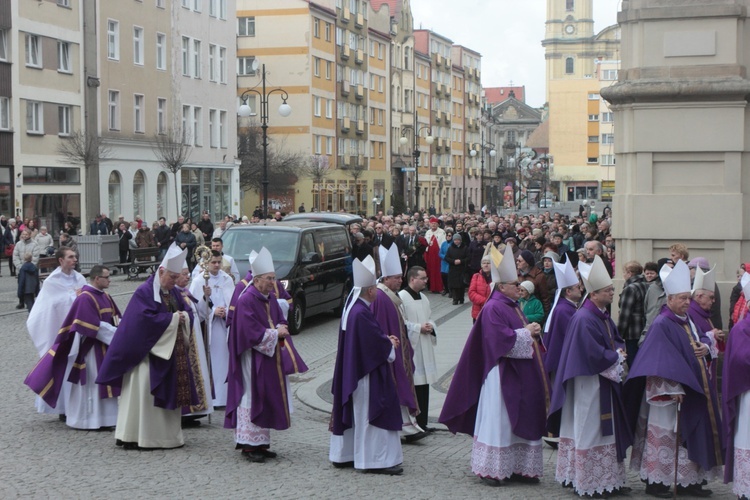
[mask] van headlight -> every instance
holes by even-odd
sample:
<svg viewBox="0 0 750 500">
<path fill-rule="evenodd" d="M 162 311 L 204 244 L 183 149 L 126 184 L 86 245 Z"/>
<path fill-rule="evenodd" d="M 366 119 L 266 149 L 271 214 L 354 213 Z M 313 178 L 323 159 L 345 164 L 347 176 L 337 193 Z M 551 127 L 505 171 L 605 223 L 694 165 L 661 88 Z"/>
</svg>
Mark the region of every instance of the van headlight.
<svg viewBox="0 0 750 500">
<path fill-rule="evenodd" d="M 280 280 L 281 283 L 285 290 L 289 291 L 290 287 L 289 286 L 290 283 L 289 280 Z"/>
</svg>

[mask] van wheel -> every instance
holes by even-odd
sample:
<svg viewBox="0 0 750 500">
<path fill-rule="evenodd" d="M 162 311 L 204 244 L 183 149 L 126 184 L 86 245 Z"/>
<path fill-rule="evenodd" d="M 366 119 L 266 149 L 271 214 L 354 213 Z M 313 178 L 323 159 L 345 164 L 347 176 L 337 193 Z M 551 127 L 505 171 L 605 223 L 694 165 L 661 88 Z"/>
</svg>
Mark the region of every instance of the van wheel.
<svg viewBox="0 0 750 500">
<path fill-rule="evenodd" d="M 292 304 L 291 309 L 289 312 L 288 320 L 290 333 L 292 335 L 297 335 L 301 330 L 303 326 L 304 314 L 304 304 L 302 298 L 295 298 Z"/>
</svg>

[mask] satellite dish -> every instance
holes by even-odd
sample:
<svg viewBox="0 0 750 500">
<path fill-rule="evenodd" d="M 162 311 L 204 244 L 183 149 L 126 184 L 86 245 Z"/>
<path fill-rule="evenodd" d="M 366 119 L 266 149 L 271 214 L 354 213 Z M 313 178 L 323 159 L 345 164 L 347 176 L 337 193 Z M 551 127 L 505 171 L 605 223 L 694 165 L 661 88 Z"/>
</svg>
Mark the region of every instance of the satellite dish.
<svg viewBox="0 0 750 500">
<path fill-rule="evenodd" d="M 251 64 L 251 67 L 254 73 L 255 72 L 258 70 L 258 69 L 260 65 L 259 60 L 256 58 L 255 60 L 254 58 Z"/>
</svg>

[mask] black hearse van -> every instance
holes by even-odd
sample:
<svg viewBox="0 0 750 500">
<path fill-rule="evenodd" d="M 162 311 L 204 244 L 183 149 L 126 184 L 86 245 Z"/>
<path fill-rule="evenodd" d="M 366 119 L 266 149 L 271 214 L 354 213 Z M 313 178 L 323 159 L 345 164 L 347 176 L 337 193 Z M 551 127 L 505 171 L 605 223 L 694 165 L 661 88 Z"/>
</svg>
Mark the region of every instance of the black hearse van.
<svg viewBox="0 0 750 500">
<path fill-rule="evenodd" d="M 253 225 L 233 225 L 222 234 L 223 250 L 234 258 L 243 278 L 249 269 L 248 257 L 252 250 L 258 251 L 265 246 L 273 257 L 276 276 L 280 279 L 294 300 L 288 318 L 291 334 L 297 334 L 302 329 L 305 318 L 324 312 L 333 311 L 337 313 L 341 311 L 352 284 L 351 259 L 351 246 L 345 225 L 316 222 L 283 222 Z"/>
</svg>

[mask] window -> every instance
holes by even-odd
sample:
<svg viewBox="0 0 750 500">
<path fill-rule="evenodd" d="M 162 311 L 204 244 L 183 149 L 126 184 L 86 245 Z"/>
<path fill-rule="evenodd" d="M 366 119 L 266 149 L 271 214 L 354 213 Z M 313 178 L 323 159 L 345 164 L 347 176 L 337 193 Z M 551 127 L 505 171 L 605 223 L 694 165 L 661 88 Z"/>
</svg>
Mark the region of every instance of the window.
<svg viewBox="0 0 750 500">
<path fill-rule="evenodd" d="M 193 78 L 201 78 L 201 42 L 198 40 L 193 40 Z"/>
<path fill-rule="evenodd" d="M 318 155 L 322 154 L 322 137 L 318 135 L 314 135 L 314 154 Z"/>
<path fill-rule="evenodd" d="M 602 122 L 605 123 L 609 123 L 613 122 L 613 113 L 611 112 L 606 112 L 602 113 Z"/>
<path fill-rule="evenodd" d="M 194 138 L 193 145 L 200 147 L 203 145 L 202 127 L 203 120 L 201 107 L 194 107 L 193 112 L 193 130 Z"/>
<path fill-rule="evenodd" d="M 80 168 L 70 167 L 25 167 L 23 169 L 23 177 L 24 183 L 33 184 L 76 184 L 80 183 Z"/>
<path fill-rule="evenodd" d="M 8 54 L 7 37 L 8 29 L 0 29 L 0 61 L 8 61 Z"/>
<path fill-rule="evenodd" d="M 385 45 L 380 43 L 377 44 L 378 48 L 378 59 L 383 60 L 384 58 Z"/>
<path fill-rule="evenodd" d="M 601 96 L 597 93 L 588 93 L 588 100 L 598 100 L 600 97 Z"/>
<path fill-rule="evenodd" d="M 221 83 L 227 83 L 227 65 L 226 48 L 220 46 L 219 51 L 219 77 Z"/>
<path fill-rule="evenodd" d="M 218 131 L 218 124 L 217 117 L 218 111 L 215 109 L 209 109 L 209 135 L 210 147 L 217 148 L 219 144 Z"/>
<path fill-rule="evenodd" d="M 213 82 L 217 81 L 216 58 L 217 46 L 213 44 L 209 44 L 209 59 L 208 63 L 209 69 L 209 80 Z"/>
<path fill-rule="evenodd" d="M 156 33 L 156 68 L 160 70 L 166 70 L 166 35 L 162 33 Z"/>
<path fill-rule="evenodd" d="M 331 99 L 326 99 L 326 118 L 331 119 L 333 118 L 333 102 L 335 102 Z"/>
<path fill-rule="evenodd" d="M 313 56 L 313 64 L 314 76 L 316 77 L 320 77 L 320 59 L 316 57 Z"/>
<path fill-rule="evenodd" d="M 588 142 L 591 143 L 598 143 L 599 141 L 599 137 L 597 136 L 588 136 Z"/>
<path fill-rule="evenodd" d="M 226 124 L 227 116 L 227 111 L 219 111 L 219 132 L 220 146 L 223 148 L 227 148 L 227 122 Z"/>
<path fill-rule="evenodd" d="M 11 130 L 10 109 L 10 101 L 9 97 L 0 97 L 0 130 Z"/>
<path fill-rule="evenodd" d="M 604 144 L 614 144 L 614 134 L 602 134 L 601 139 L 601 143 Z"/>
<path fill-rule="evenodd" d="M 119 22 L 114 20 L 108 20 L 107 27 L 107 43 L 108 59 L 119 60 Z"/>
<path fill-rule="evenodd" d="M 255 36 L 255 17 L 238 17 L 238 36 Z"/>
<path fill-rule="evenodd" d="M 57 5 L 63 7 L 70 7 L 70 0 L 57 0 Z"/>
<path fill-rule="evenodd" d="M 326 78 L 327 80 L 331 80 L 332 79 L 331 70 L 332 66 L 332 62 L 331 61 L 327 61 L 325 62 L 326 66 Z"/>
<path fill-rule="evenodd" d="M 383 125 L 384 111 L 385 110 L 379 109 L 378 112 L 378 125 L 381 126 Z"/>
<path fill-rule="evenodd" d="M 574 60 L 572 57 L 568 57 L 565 61 L 565 73 L 568 74 L 573 74 L 574 72 Z"/>
<path fill-rule="evenodd" d="M 71 132 L 71 125 L 72 121 L 71 114 L 71 107 L 63 105 L 58 107 L 58 136 L 69 136 Z"/>
<path fill-rule="evenodd" d="M 598 158 L 596 157 L 588 157 L 587 159 L 587 163 L 592 164 L 598 163 Z"/>
<path fill-rule="evenodd" d="M 191 107 L 188 105 L 183 105 L 182 110 L 182 140 L 183 144 L 189 145 L 191 142 L 191 133 L 189 127 L 193 124 L 190 115 Z"/>
<path fill-rule="evenodd" d="M 167 102 L 165 98 L 157 98 L 157 133 L 162 135 L 166 133 L 166 104 Z"/>
<path fill-rule="evenodd" d="M 602 70 L 601 76 L 601 80 L 605 80 L 609 81 L 613 80 L 617 80 L 618 76 L 618 70 L 616 69 L 608 69 L 606 70 Z"/>
<path fill-rule="evenodd" d="M 379 86 L 378 91 L 379 93 L 383 93 L 384 91 L 384 84 L 385 78 L 383 77 L 378 77 L 378 84 L 379 82 L 378 88 Z"/>
<path fill-rule="evenodd" d="M 321 116 L 321 106 L 320 97 L 316 96 L 313 97 L 314 109 L 314 116 L 319 117 Z"/>
<path fill-rule="evenodd" d="M 189 55 L 190 47 L 190 38 L 182 36 L 182 76 L 190 76 L 190 53 Z"/>
<path fill-rule="evenodd" d="M 588 117 L 588 121 L 595 122 L 599 120 L 599 115 L 597 114 L 589 114 Z"/>
<path fill-rule="evenodd" d="M 116 131 L 120 129 L 119 125 L 120 121 L 119 116 L 119 92 L 110 90 L 108 93 L 108 105 L 109 113 L 108 126 L 109 130 Z"/>
<path fill-rule="evenodd" d="M 190 0 L 181 0 L 181 6 L 188 9 L 190 8 Z"/>
<path fill-rule="evenodd" d="M 27 134 L 44 134 L 43 121 L 43 111 L 41 102 L 33 101 L 26 101 Z"/>
<path fill-rule="evenodd" d="M 143 28 L 138 27 L 134 27 L 133 32 L 133 60 L 134 64 L 139 65 L 143 65 L 143 39 L 144 33 Z"/>
<path fill-rule="evenodd" d="M 612 166 L 616 164 L 615 155 L 613 154 L 606 154 L 601 156 L 601 159 L 600 164 L 604 166 Z"/>
<path fill-rule="evenodd" d="M 40 68 L 42 67 L 42 62 L 39 41 L 39 37 L 35 35 L 31 35 L 27 34 L 25 37 L 26 61 L 26 66 Z"/>
<path fill-rule="evenodd" d="M 320 21 L 318 18 L 314 18 L 313 21 L 313 36 L 316 38 L 320 38 Z"/>
<path fill-rule="evenodd" d="M 218 14 L 220 19 L 225 20 L 226 20 L 227 12 L 227 5 L 226 0 L 217 0 L 218 4 Z"/>
<path fill-rule="evenodd" d="M 144 133 L 143 116 L 144 108 L 143 110 L 144 99 L 144 95 L 134 94 L 134 133 Z"/>
<path fill-rule="evenodd" d="M 70 54 L 70 44 L 66 42 L 58 41 L 57 45 L 58 53 L 58 72 L 71 73 Z"/>
<path fill-rule="evenodd" d="M 324 27 L 325 33 L 325 41 L 330 42 L 331 40 L 331 23 L 325 22 L 325 29 Z"/>
<path fill-rule="evenodd" d="M 196 12 L 201 12 L 201 8 L 202 8 L 201 4 L 201 0 L 194 0 L 193 3 L 193 10 Z"/>
<path fill-rule="evenodd" d="M 165 7 L 164 0 L 156 0 L 156 6 L 157 8 L 161 8 L 163 9 Z M 115 213 L 117 212 L 110 211 L 110 213 Z"/>
<path fill-rule="evenodd" d="M 209 16 L 214 17 L 218 17 L 219 8 L 218 4 L 218 0 L 208 0 L 209 4 Z"/>
<path fill-rule="evenodd" d="M 237 57 L 238 65 L 238 75 L 243 76 L 254 76 L 255 72 L 252 67 L 253 63 L 255 59 L 252 55 L 248 57 Z"/>
<path fill-rule="evenodd" d="M 332 155 L 333 153 L 333 138 L 331 137 L 327 137 L 326 140 L 326 154 L 328 155 Z"/>
<path fill-rule="evenodd" d="M 574 0 L 566 0 L 566 11 L 573 11 L 574 9 Z"/>
</svg>

